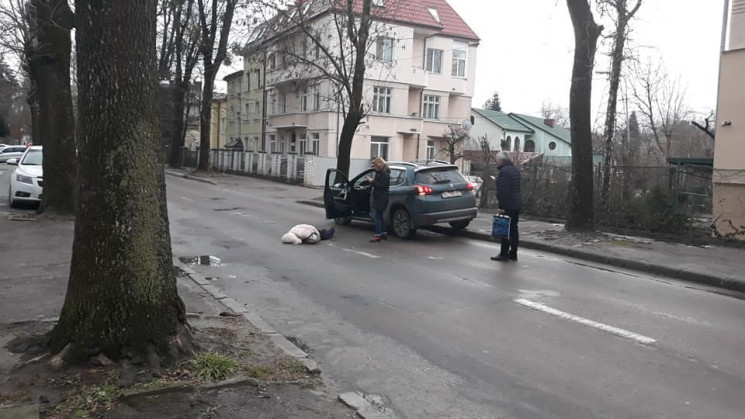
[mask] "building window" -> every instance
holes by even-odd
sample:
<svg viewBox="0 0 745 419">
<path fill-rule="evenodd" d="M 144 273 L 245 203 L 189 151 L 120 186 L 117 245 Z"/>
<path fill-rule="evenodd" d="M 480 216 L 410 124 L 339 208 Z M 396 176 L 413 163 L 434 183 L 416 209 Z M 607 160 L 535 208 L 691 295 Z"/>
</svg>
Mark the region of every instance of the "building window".
<svg viewBox="0 0 745 419">
<path fill-rule="evenodd" d="M 525 146 L 524 151 L 527 152 L 535 152 L 535 142 L 532 140 L 526 140 L 525 142 Z"/>
<path fill-rule="evenodd" d="M 262 88 L 261 81 L 261 74 L 259 69 L 255 70 L 256 82 L 256 87 L 257 89 L 261 89 Z"/>
<path fill-rule="evenodd" d="M 423 95 L 423 109 L 422 114 L 423 118 L 428 119 L 439 119 L 440 97 L 431 95 Z"/>
<path fill-rule="evenodd" d="M 556 143 L 552 141 L 553 142 L 550 142 L 548 146 L 551 151 L 555 150 L 557 148 L 557 144 Z"/>
<path fill-rule="evenodd" d="M 275 70 L 277 67 L 277 57 L 275 53 L 271 53 L 268 60 L 269 62 L 269 67 L 271 70 Z"/>
<path fill-rule="evenodd" d="M 442 70 L 442 62 L 443 50 L 437 49 L 427 49 L 426 56 L 426 71 L 437 74 L 441 74 Z"/>
<path fill-rule="evenodd" d="M 306 154 L 307 146 L 307 139 L 305 138 L 300 138 L 299 143 L 299 149 L 298 153 L 300 156 L 304 156 Z"/>
<path fill-rule="evenodd" d="M 435 156 L 435 141 L 431 140 L 427 140 L 427 145 L 426 156 L 427 160 L 434 160 Z"/>
<path fill-rule="evenodd" d="M 319 89 L 317 86 L 312 89 L 313 93 L 313 110 L 318 112 L 321 108 L 321 94 Z"/>
<path fill-rule="evenodd" d="M 244 121 L 245 120 L 248 120 L 253 112 L 252 107 L 250 102 L 245 104 L 245 112 L 243 116 Z"/>
<path fill-rule="evenodd" d="M 278 113 L 277 95 L 276 93 L 272 93 L 269 97 L 270 110 L 270 114 L 273 115 Z"/>
<path fill-rule="evenodd" d="M 372 0 L 372 4 L 375 6 L 380 7 L 385 7 L 385 0 Z"/>
<path fill-rule="evenodd" d="M 372 108 L 373 112 L 389 114 L 391 112 L 392 88 L 386 87 L 374 86 L 374 93 L 373 104 Z"/>
<path fill-rule="evenodd" d="M 466 73 L 467 55 L 468 47 L 467 43 L 455 42 L 453 51 L 452 74 L 453 78 L 454 77 L 466 78 Z"/>
<path fill-rule="evenodd" d="M 512 138 L 511 136 L 507 136 L 505 141 L 503 141 L 501 147 L 503 151 L 510 151 L 512 144 Z"/>
<path fill-rule="evenodd" d="M 313 154 L 317 156 L 319 155 L 320 147 L 320 134 L 318 133 L 312 133 L 311 136 L 311 150 Z"/>
<path fill-rule="evenodd" d="M 286 96 L 284 93 L 280 93 L 278 99 L 278 113 L 283 114 L 287 113 L 286 112 Z"/>
<path fill-rule="evenodd" d="M 280 135 L 279 138 L 279 151 L 281 154 L 285 153 L 285 149 L 286 145 L 285 137 L 284 135 Z"/>
<path fill-rule="evenodd" d="M 277 148 L 276 137 L 275 135 L 269 135 L 270 153 L 275 153 L 277 152 Z"/>
<path fill-rule="evenodd" d="M 521 151 L 520 149 L 521 145 L 520 138 L 515 136 L 513 152 L 517 152 Z"/>
<path fill-rule="evenodd" d="M 383 62 L 388 63 L 393 62 L 393 57 L 394 41 L 392 38 L 384 37 L 379 37 L 377 40 L 377 44 L 376 59 Z"/>
<path fill-rule="evenodd" d="M 303 88 L 300 93 L 300 111 L 302 112 L 306 112 L 309 110 L 308 105 L 308 90 L 307 88 Z"/>
<path fill-rule="evenodd" d="M 246 91 L 251 91 L 251 75 L 249 71 L 247 74 L 246 72 Z"/>
<path fill-rule="evenodd" d="M 370 158 L 380 157 L 387 161 L 388 155 L 389 139 L 386 137 L 371 137 L 371 151 Z"/>
</svg>

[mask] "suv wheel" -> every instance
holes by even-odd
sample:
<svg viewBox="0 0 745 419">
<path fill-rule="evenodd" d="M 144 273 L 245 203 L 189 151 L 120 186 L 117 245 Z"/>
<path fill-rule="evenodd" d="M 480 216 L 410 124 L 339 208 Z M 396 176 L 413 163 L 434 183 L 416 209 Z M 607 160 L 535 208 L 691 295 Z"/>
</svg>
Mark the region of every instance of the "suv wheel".
<svg viewBox="0 0 745 419">
<path fill-rule="evenodd" d="M 351 217 L 340 217 L 334 219 L 336 225 L 345 226 L 350 225 L 352 220 Z"/>
<path fill-rule="evenodd" d="M 392 216 L 393 231 L 397 237 L 404 239 L 412 238 L 415 234 L 416 230 L 412 225 L 411 218 L 407 210 L 400 208 L 395 210 Z"/>
<path fill-rule="evenodd" d="M 462 221 L 457 221 L 451 222 L 449 223 L 451 227 L 455 230 L 462 230 L 466 228 L 467 228 L 471 221 L 472 220 L 460 220 Z"/>
</svg>

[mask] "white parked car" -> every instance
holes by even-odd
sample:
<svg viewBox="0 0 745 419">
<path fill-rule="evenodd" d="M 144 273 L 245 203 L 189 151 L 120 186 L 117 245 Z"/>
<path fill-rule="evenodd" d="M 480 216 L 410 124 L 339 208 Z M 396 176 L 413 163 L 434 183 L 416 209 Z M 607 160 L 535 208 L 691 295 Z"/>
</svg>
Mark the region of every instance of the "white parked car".
<svg viewBox="0 0 745 419">
<path fill-rule="evenodd" d="M 0 149 L 0 163 L 7 163 L 8 160 L 13 159 L 19 159 L 23 154 L 26 150 L 26 146 L 7 146 Z"/>
<path fill-rule="evenodd" d="M 17 166 L 11 177 L 8 200 L 9 204 L 11 208 L 17 204 L 22 202 L 33 203 L 40 203 L 43 191 L 43 170 L 42 165 L 43 159 L 42 146 L 33 146 L 28 148 L 19 160 L 15 159 L 11 159 L 7 161 L 8 164 Z"/>
</svg>

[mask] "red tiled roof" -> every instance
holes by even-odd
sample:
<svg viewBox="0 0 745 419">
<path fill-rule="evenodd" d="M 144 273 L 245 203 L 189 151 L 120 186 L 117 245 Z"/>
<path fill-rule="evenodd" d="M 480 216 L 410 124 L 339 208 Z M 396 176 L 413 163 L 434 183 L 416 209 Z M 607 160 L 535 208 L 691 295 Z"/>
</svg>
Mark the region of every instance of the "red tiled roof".
<svg viewBox="0 0 745 419">
<path fill-rule="evenodd" d="M 478 37 L 468 25 L 445 0 L 385 0 L 385 8 L 373 6 L 372 15 L 381 19 L 427 27 L 440 30 L 442 34 L 457 37 L 478 41 Z M 355 12 L 359 14 L 362 10 L 362 0 L 355 0 Z M 439 23 L 429 11 L 430 8 L 436 9 L 440 19 Z M 337 8 L 346 8 L 346 0 L 338 0 Z"/>
</svg>

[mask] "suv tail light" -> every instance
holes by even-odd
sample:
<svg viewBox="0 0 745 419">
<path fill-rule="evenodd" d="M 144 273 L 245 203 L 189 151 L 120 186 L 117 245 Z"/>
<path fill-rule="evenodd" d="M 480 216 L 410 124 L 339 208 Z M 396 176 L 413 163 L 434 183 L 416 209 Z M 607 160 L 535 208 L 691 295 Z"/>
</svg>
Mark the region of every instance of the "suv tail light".
<svg viewBox="0 0 745 419">
<path fill-rule="evenodd" d="M 433 189 L 429 186 L 423 185 L 415 185 L 414 188 L 419 196 L 421 196 L 430 195 L 434 193 Z"/>
<path fill-rule="evenodd" d="M 469 191 L 473 190 L 474 188 L 473 184 L 470 182 L 468 182 L 467 185 L 466 189 Z"/>
</svg>

